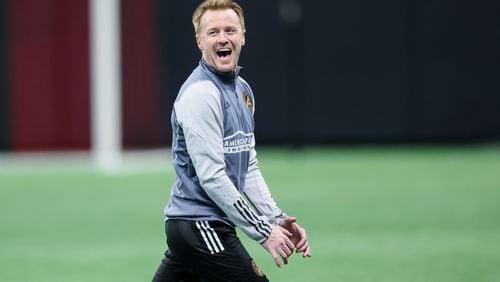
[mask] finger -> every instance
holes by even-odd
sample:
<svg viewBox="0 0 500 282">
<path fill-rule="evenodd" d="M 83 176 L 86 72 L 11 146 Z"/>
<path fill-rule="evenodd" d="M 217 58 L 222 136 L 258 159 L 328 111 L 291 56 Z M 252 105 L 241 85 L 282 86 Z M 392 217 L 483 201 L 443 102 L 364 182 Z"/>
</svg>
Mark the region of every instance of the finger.
<svg viewBox="0 0 500 282">
<path fill-rule="evenodd" d="M 285 265 L 289 264 L 288 263 L 288 256 L 283 249 L 282 251 L 281 249 L 280 254 L 280 255 Z"/>
<path fill-rule="evenodd" d="M 292 238 L 289 238 L 294 236 L 287 237 L 289 236 L 285 236 L 284 238 L 283 236 L 283 241 L 287 247 L 291 249 L 295 249 L 295 245 L 292 241 Z"/>
<path fill-rule="evenodd" d="M 303 252 L 305 249 L 307 245 L 307 238 L 303 236 L 302 236 L 300 240 L 297 244 L 296 247 L 297 251 Z"/>
<path fill-rule="evenodd" d="M 278 268 L 282 268 L 282 265 L 280 260 L 279 259 L 278 255 L 275 253 L 272 254 L 272 255 L 276 265 L 277 265 Z"/>
<path fill-rule="evenodd" d="M 308 246 L 307 241 L 306 244 L 304 244 L 301 248 L 297 248 L 296 251 L 296 253 L 303 253 L 307 250 Z"/>
<path fill-rule="evenodd" d="M 312 255 L 310 249 L 309 245 L 303 255 L 304 258 L 309 257 L 313 256 Z"/>
<path fill-rule="evenodd" d="M 304 244 L 307 244 L 307 237 L 305 229 L 300 227 L 301 226 L 297 226 L 297 231 L 300 239 L 298 243 L 296 245 L 297 249 L 303 249 Z"/>
<path fill-rule="evenodd" d="M 281 238 L 283 239 L 279 244 L 279 250 L 283 250 L 287 255 L 288 256 L 289 256 L 293 253 L 294 247 L 294 246 L 295 245 L 288 243 L 292 241 L 286 237 Z"/>
<path fill-rule="evenodd" d="M 293 248 L 294 247 L 290 248 L 285 244 L 282 246 L 282 250 L 286 253 L 287 257 L 291 256 L 291 255 L 293 252 Z"/>
<path fill-rule="evenodd" d="M 297 252 L 301 253 L 305 253 L 306 251 L 309 247 L 307 240 L 306 243 L 303 245 L 301 249 L 297 249 Z"/>
<path fill-rule="evenodd" d="M 288 237 L 291 237 L 292 235 L 293 234 L 286 229 L 280 226 L 278 226 L 279 228 L 282 232 L 282 233 Z"/>
<path fill-rule="evenodd" d="M 296 249 L 294 248 L 296 248 L 294 243 L 288 238 L 285 238 L 284 242 L 287 248 L 291 250 L 291 252 L 294 252 L 292 251 Z"/>
</svg>

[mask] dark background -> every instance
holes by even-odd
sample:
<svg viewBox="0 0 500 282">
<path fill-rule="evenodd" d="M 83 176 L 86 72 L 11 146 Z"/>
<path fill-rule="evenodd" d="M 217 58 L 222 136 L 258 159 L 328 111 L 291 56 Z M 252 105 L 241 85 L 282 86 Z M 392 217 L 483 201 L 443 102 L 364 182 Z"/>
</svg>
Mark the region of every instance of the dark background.
<svg viewBox="0 0 500 282">
<path fill-rule="evenodd" d="M 257 135 L 260 142 L 286 143 L 373 142 L 447 142 L 497 139 L 500 134 L 500 28 L 499 5 L 497 1 L 360 1 L 239 1 L 246 13 L 247 38 L 240 62 L 244 68 L 241 74 L 252 85 L 256 98 L 256 113 Z M 161 77 L 168 77 L 170 82 L 162 86 L 170 98 L 198 61 L 199 55 L 195 47 L 190 15 L 199 1 L 179 1 L 174 9 L 165 1 L 157 0 L 159 15 Z M 297 23 L 286 23 L 280 18 L 279 7 L 286 2 L 295 2 L 302 6 L 302 20 Z"/>
<path fill-rule="evenodd" d="M 247 39 L 240 60 L 243 69 L 241 74 L 252 86 L 256 99 L 256 133 L 259 144 L 290 144 L 294 145 L 352 143 L 487 142 L 500 140 L 500 5 L 498 1 L 404 0 L 373 1 L 281 0 L 256 1 L 241 0 L 246 15 Z M 90 116 L 89 13 L 88 0 L 0 0 L 0 150 L 33 150 L 86 149 L 90 148 Z M 199 61 L 200 54 L 196 47 L 191 17 L 200 0 L 167 1 L 163 0 L 121 0 L 123 117 L 123 144 L 126 149 L 170 146 L 170 112 L 179 87 Z"/>
</svg>

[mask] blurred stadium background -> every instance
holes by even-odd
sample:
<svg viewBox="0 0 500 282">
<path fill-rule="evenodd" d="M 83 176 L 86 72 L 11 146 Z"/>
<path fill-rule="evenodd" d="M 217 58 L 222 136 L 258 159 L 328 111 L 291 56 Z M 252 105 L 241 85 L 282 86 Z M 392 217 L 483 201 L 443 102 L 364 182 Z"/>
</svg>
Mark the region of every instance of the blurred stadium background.
<svg viewBox="0 0 500 282">
<path fill-rule="evenodd" d="M 283 0 L 241 1 L 247 20 L 247 43 L 241 57 L 242 75 L 252 85 L 256 98 L 256 131 L 261 167 L 276 199 L 284 209 L 298 218 L 308 230 L 315 257 L 305 261 L 295 256 L 284 270 L 278 270 L 262 248 L 244 238 L 262 270 L 274 281 L 500 281 L 500 48 L 500 5 L 498 1 L 325 1 Z M 197 0 L 170 1 L 160 0 L 0 0 L 0 281 L 149 281 L 165 247 L 161 212 L 174 177 L 170 162 L 170 111 L 179 86 L 199 60 L 190 19 Z M 102 110 L 110 116 L 95 120 L 96 97 L 108 94 L 95 89 L 96 80 L 110 77 L 106 73 L 96 79 L 95 32 L 102 32 L 106 38 L 107 26 L 95 25 L 95 10 L 105 4 L 116 4 L 116 9 L 107 11 L 118 24 L 114 64 L 117 99 Z M 98 155 L 107 153 L 106 148 L 117 153 L 119 162 L 108 168 L 99 165 Z M 96 125 L 108 124 L 117 107 L 115 126 L 96 139 Z M 98 141 L 118 138 L 118 142 L 99 151 Z"/>
</svg>

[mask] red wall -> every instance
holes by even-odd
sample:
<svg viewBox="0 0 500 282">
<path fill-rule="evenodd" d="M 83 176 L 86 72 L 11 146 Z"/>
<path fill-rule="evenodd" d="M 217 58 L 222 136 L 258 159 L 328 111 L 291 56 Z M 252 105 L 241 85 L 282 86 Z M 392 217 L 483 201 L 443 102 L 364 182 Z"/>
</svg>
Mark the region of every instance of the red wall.
<svg viewBox="0 0 500 282">
<path fill-rule="evenodd" d="M 90 148 L 91 133 L 90 100 L 89 23 L 89 0 L 7 0 L 7 46 L 8 60 L 7 65 L 9 93 L 10 131 L 9 135 L 11 148 L 18 151 L 34 150 L 85 149 Z M 165 146 L 164 124 L 169 124 L 161 118 L 162 109 L 159 100 L 155 44 L 154 0 L 121 0 L 122 60 L 122 98 L 123 144 L 125 148 L 139 148 Z"/>
<path fill-rule="evenodd" d="M 11 117 L 11 142 L 13 150 L 77 149 L 88 148 L 90 144 L 89 85 L 89 67 L 88 0 L 48 0 L 44 1 L 34 0 L 9 0 L 8 5 L 8 64 Z"/>
<path fill-rule="evenodd" d="M 122 54 L 122 88 L 123 94 L 122 98 L 123 144 L 125 148 L 139 148 L 165 146 L 162 142 L 162 130 L 168 130 L 162 126 L 162 105 L 159 101 L 156 49 L 154 13 L 153 0 L 144 1 L 138 0 L 121 0 Z"/>
</svg>

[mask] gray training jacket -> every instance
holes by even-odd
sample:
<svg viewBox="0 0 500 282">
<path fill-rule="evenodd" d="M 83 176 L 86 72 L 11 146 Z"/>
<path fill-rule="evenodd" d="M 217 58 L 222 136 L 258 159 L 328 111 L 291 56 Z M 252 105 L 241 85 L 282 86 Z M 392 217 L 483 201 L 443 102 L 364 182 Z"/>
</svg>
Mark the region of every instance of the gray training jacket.
<svg viewBox="0 0 500 282">
<path fill-rule="evenodd" d="M 171 197 L 164 210 L 166 219 L 207 220 L 221 221 L 241 229 L 251 238 L 262 243 L 270 236 L 272 224 L 277 224 L 287 216 L 276 205 L 260 172 L 256 155 L 254 133 L 254 98 L 250 86 L 238 75 L 240 67 L 233 73 L 220 73 L 202 59 L 181 88 L 174 104 L 171 120 L 173 132 L 172 144 L 173 164 L 176 175 L 176 180 L 172 188 Z M 249 208 L 248 201 L 254 208 Z"/>
</svg>

